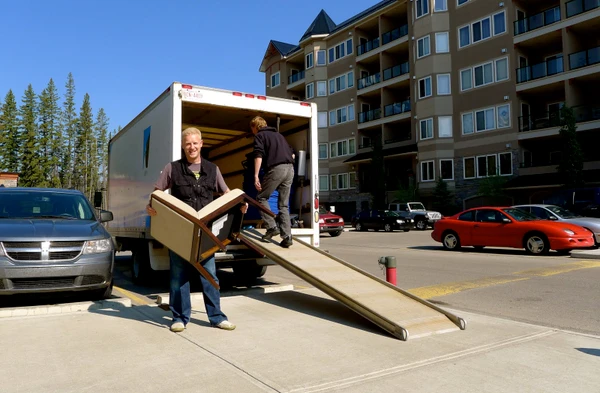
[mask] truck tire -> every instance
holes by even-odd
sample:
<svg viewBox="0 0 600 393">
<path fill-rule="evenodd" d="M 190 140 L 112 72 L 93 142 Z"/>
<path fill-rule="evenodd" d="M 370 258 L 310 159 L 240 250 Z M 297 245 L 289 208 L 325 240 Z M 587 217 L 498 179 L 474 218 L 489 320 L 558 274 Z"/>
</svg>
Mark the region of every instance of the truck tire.
<svg viewBox="0 0 600 393">
<path fill-rule="evenodd" d="M 340 236 L 343 231 L 333 231 L 335 232 L 331 232 L 329 233 L 331 237 L 335 237 Z"/>
<path fill-rule="evenodd" d="M 426 230 L 427 228 L 427 224 L 425 219 L 423 218 L 415 218 L 415 228 L 419 230 Z"/>
<path fill-rule="evenodd" d="M 262 266 L 257 264 L 256 261 L 245 261 L 237 264 L 232 267 L 234 273 L 237 279 L 239 279 L 244 285 L 248 286 L 252 286 L 256 284 L 257 279 L 263 276 L 266 272 L 268 266 Z"/>
<path fill-rule="evenodd" d="M 150 279 L 152 274 L 152 270 L 149 261 L 148 249 L 148 245 L 146 242 L 142 242 L 133 250 L 132 255 L 132 264 L 131 268 L 132 282 L 137 285 L 142 285 L 147 284 Z"/>
</svg>

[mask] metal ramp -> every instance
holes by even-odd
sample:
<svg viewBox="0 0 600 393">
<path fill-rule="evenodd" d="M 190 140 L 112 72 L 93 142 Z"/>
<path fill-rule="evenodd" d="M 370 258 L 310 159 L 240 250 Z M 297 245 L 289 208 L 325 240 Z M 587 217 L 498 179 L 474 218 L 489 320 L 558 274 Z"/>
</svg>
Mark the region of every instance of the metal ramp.
<svg viewBox="0 0 600 393">
<path fill-rule="evenodd" d="M 265 230 L 248 229 L 241 232 L 238 237 L 243 243 L 265 255 L 275 262 L 387 331 L 401 340 L 466 329 L 466 321 L 430 303 L 329 254 L 294 237 L 294 245 L 286 250 L 273 241 L 264 242 L 260 239 Z"/>
</svg>

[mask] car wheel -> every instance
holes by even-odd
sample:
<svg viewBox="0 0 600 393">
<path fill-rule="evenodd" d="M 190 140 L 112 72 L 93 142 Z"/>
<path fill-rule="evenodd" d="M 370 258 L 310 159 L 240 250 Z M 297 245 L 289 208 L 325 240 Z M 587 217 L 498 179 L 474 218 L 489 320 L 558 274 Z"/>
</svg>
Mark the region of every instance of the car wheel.
<svg viewBox="0 0 600 393">
<path fill-rule="evenodd" d="M 393 230 L 391 224 L 385 224 L 384 227 L 384 231 L 387 232 L 392 232 Z"/>
<path fill-rule="evenodd" d="M 341 231 L 338 231 L 330 232 L 330 236 L 335 237 L 340 236 L 343 231 L 339 230 Z"/>
<path fill-rule="evenodd" d="M 419 219 L 415 220 L 415 227 L 419 230 L 425 230 L 427 227 L 426 221 L 423 219 Z"/>
<path fill-rule="evenodd" d="M 442 241 L 443 247 L 448 250 L 457 250 L 461 248 L 460 241 L 459 237 L 458 236 L 455 232 L 449 231 L 443 234 Z"/>
<path fill-rule="evenodd" d="M 408 228 L 402 230 L 405 232 L 409 232 L 411 230 Z"/>
<path fill-rule="evenodd" d="M 363 231 L 364 229 L 361 223 L 359 222 L 357 222 L 355 226 L 355 230 L 358 231 Z"/>
<path fill-rule="evenodd" d="M 545 236 L 541 234 L 529 234 L 525 239 L 525 248 L 528 253 L 534 255 L 538 255 L 547 254 L 549 251 L 549 243 Z"/>
</svg>

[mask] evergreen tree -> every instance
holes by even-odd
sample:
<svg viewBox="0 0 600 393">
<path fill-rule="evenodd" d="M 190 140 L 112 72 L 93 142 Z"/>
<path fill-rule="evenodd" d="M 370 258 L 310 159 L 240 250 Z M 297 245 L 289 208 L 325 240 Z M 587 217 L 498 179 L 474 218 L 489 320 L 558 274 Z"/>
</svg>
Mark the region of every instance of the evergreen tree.
<svg viewBox="0 0 600 393">
<path fill-rule="evenodd" d="M 561 110 L 561 126 L 560 135 L 562 138 L 562 144 L 563 148 L 561 161 L 557 169 L 562 178 L 561 180 L 566 188 L 575 188 L 584 186 L 583 173 L 584 154 L 578 139 L 576 129 L 577 129 L 575 116 L 571 107 L 564 106 Z"/>
<path fill-rule="evenodd" d="M 455 213 L 458 209 L 456 205 L 453 200 L 453 196 L 448 187 L 447 182 L 440 177 L 438 177 L 435 188 L 433 192 L 433 207 L 444 215 L 451 215 Z"/>
<path fill-rule="evenodd" d="M 0 134 L 2 137 L 0 148 L 1 156 L 0 169 L 15 173 L 20 171 L 21 143 L 21 131 L 19 127 L 17 102 L 11 89 L 9 90 L 5 97 L 4 103 L 0 109 Z"/>
<path fill-rule="evenodd" d="M 67 82 L 65 86 L 66 90 L 61 117 L 63 141 L 61 172 L 60 178 L 62 186 L 66 188 L 73 188 L 73 175 L 74 167 L 73 163 L 75 140 L 78 120 L 75 108 L 75 85 L 72 73 L 69 73 Z"/>
<path fill-rule="evenodd" d="M 59 174 L 61 152 L 62 138 L 59 127 L 60 115 L 60 110 L 58 104 L 58 93 L 55 84 L 51 78 L 48 85 L 40 96 L 39 112 L 40 122 L 39 129 L 40 160 L 40 164 L 44 178 L 43 186 L 60 187 L 61 185 Z"/>
<path fill-rule="evenodd" d="M 108 148 L 108 132 L 109 120 L 105 113 L 103 108 L 100 108 L 97 114 L 95 129 L 95 135 L 96 133 L 98 152 L 97 150 L 98 173 L 98 182 L 94 185 L 97 190 L 99 190 L 106 187 L 107 180 Z"/>
<path fill-rule="evenodd" d="M 27 187 L 34 187 L 43 185 L 44 175 L 41 170 L 40 163 L 40 146 L 38 140 L 37 125 L 38 111 L 36 99 L 36 95 L 30 83 L 22 100 L 22 104 L 19 110 L 21 132 L 23 136 L 23 142 L 24 148 L 21 163 L 21 172 L 19 180 L 20 185 Z"/>
<path fill-rule="evenodd" d="M 97 167 L 91 166 L 95 164 L 95 148 L 92 147 L 95 142 L 93 134 L 93 117 L 89 94 L 86 93 L 80 110 L 76 133 L 75 148 L 76 153 L 75 157 L 73 175 L 73 185 L 87 196 L 90 197 L 91 182 L 92 176 L 91 171 L 97 171 Z"/>
<path fill-rule="evenodd" d="M 373 209 L 382 209 L 386 208 L 385 203 L 385 194 L 386 192 L 385 185 L 384 161 L 383 148 L 380 134 L 379 136 L 373 139 L 373 153 L 371 167 L 372 167 L 373 185 L 371 193 L 372 195 Z"/>
</svg>

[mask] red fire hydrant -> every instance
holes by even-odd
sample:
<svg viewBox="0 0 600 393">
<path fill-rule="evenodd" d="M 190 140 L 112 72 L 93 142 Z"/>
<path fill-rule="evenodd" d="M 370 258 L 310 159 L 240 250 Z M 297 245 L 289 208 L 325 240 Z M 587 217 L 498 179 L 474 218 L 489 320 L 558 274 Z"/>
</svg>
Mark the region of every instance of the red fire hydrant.
<svg viewBox="0 0 600 393">
<path fill-rule="evenodd" d="M 397 265 L 396 262 L 396 258 L 393 256 L 385 256 L 379 258 L 379 264 L 385 266 L 386 270 L 386 281 L 394 285 L 396 285 L 396 269 Z"/>
</svg>

